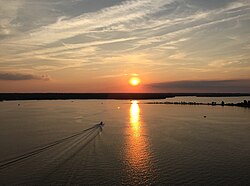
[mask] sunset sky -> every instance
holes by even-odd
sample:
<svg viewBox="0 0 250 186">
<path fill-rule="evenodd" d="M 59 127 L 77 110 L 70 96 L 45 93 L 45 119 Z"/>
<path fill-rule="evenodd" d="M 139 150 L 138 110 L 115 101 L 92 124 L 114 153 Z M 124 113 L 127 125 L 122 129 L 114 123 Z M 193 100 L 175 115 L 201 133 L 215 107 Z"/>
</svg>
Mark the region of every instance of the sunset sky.
<svg viewBox="0 0 250 186">
<path fill-rule="evenodd" d="M 0 92 L 250 92 L 250 0 L 128 0 L 124 1 L 120 0 L 0 0 Z M 131 76 L 140 79 L 139 86 L 133 86 L 129 84 Z"/>
</svg>

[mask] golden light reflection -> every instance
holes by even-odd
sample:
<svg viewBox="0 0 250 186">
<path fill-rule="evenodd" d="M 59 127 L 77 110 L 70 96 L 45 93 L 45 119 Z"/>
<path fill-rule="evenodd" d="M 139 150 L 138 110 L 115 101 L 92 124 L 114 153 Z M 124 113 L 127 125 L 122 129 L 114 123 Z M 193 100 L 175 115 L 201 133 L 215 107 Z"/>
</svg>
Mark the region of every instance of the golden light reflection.
<svg viewBox="0 0 250 186">
<path fill-rule="evenodd" d="M 146 185 L 151 183 L 153 178 L 153 171 L 152 165 L 150 160 L 151 156 L 148 140 L 146 133 L 145 126 L 143 126 L 143 122 L 141 118 L 141 111 L 139 106 L 138 101 L 131 101 L 131 104 L 129 112 L 129 117 L 130 119 L 129 126 L 127 129 L 128 136 L 126 140 L 126 146 L 125 153 L 127 165 L 128 166 L 127 173 L 128 184 L 146 184 Z"/>
<path fill-rule="evenodd" d="M 139 124 L 140 118 L 140 109 L 138 103 L 138 101 L 131 101 L 130 114 L 130 123 L 132 127 L 132 131 L 134 136 L 139 136 L 140 134 L 140 122 Z"/>
</svg>

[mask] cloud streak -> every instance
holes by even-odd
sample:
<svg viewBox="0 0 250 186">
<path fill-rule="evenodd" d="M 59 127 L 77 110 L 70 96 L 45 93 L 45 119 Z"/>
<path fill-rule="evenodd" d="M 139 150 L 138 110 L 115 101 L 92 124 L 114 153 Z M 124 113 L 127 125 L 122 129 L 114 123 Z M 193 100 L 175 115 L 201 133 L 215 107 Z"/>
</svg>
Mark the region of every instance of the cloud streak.
<svg viewBox="0 0 250 186">
<path fill-rule="evenodd" d="M 59 19 L 56 23 L 46 26 L 40 28 L 31 32 L 28 37 L 20 38 L 20 43 L 30 43 L 37 44 L 35 43 L 47 44 L 55 42 L 64 39 L 71 38 L 78 35 L 89 33 L 89 32 L 108 27 L 123 23 L 127 23 L 131 21 L 139 20 L 148 15 L 158 11 L 164 6 L 173 2 L 173 0 L 157 0 L 153 1 L 149 0 L 145 0 L 141 1 L 137 0 L 132 0 L 130 1 L 126 1 L 122 4 L 107 8 L 105 8 L 97 12 L 92 13 L 88 13 L 69 19 Z"/>
<path fill-rule="evenodd" d="M 0 72 L 0 80 L 7 81 L 15 81 L 32 80 L 39 80 L 48 81 L 50 79 L 48 75 L 40 75 L 42 76 L 31 74 L 26 73 L 12 72 Z"/>
<path fill-rule="evenodd" d="M 232 79 L 230 80 L 210 80 L 190 81 L 182 81 L 166 82 L 149 84 L 146 86 L 157 90 L 168 91 L 173 92 L 171 91 L 192 92 L 243 92 L 250 93 L 250 79 Z"/>
</svg>

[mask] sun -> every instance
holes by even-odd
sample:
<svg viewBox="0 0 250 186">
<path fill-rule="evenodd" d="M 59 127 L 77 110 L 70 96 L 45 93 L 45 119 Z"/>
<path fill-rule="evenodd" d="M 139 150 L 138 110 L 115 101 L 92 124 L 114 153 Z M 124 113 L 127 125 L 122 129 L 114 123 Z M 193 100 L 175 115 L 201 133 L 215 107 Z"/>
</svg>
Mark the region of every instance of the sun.
<svg viewBox="0 0 250 186">
<path fill-rule="evenodd" d="M 134 86 L 138 86 L 140 83 L 141 82 L 139 78 L 137 77 L 131 77 L 129 81 L 130 85 Z"/>
</svg>

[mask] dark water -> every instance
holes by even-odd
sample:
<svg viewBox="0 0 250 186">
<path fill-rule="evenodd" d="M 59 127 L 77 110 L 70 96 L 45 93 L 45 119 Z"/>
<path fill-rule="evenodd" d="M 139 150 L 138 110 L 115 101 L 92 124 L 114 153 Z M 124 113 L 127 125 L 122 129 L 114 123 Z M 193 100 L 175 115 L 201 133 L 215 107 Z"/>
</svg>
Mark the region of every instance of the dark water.
<svg viewBox="0 0 250 186">
<path fill-rule="evenodd" d="M 0 102 L 0 185 L 7 185 L 127 185 L 250 185 L 250 144 L 250 109 L 235 107 L 224 107 L 177 105 L 149 105 L 134 101 L 97 101 L 35 101 L 13 102 Z M 94 125 L 104 120 L 105 126 Z"/>
</svg>

